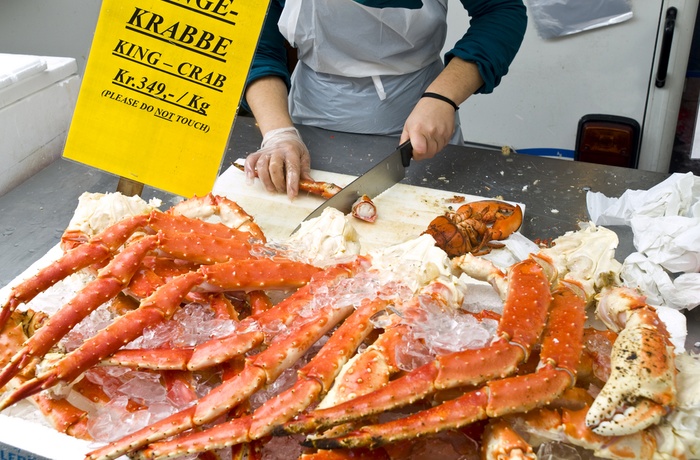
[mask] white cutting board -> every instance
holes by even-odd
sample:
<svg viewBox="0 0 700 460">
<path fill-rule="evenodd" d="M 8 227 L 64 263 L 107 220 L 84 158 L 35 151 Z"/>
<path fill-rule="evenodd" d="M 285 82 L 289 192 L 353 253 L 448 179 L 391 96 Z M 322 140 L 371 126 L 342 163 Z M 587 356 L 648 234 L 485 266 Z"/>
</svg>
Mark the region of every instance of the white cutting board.
<svg viewBox="0 0 700 460">
<path fill-rule="evenodd" d="M 352 218 L 352 223 L 358 233 L 362 252 L 393 245 L 418 237 L 427 227 L 431 220 L 450 209 L 454 209 L 467 202 L 486 199 L 488 198 L 402 184 L 397 184 L 373 200 L 378 210 L 377 220 L 372 224 Z M 239 204 L 247 212 L 252 215 L 269 240 L 282 241 L 286 239 L 302 220 L 325 200 L 321 197 L 302 193 L 292 202 L 283 194 L 274 194 L 267 192 L 257 178 L 251 185 L 246 184 L 245 174 L 233 165 L 219 177 L 213 188 L 213 193 L 225 196 Z M 332 182 L 342 188 L 354 180 L 355 176 L 322 171 L 312 170 L 311 174 L 314 180 Z M 455 197 L 464 198 L 464 201 L 455 203 Z"/>
</svg>

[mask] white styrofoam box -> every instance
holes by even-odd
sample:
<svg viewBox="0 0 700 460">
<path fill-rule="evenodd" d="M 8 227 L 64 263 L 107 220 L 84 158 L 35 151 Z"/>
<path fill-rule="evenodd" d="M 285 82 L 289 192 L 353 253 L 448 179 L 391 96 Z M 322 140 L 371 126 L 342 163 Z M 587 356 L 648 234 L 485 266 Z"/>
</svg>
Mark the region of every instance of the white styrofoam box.
<svg viewBox="0 0 700 460">
<path fill-rule="evenodd" d="M 0 88 L 4 88 L 22 81 L 33 75 L 39 74 L 47 69 L 47 64 L 45 60 L 38 56 L 7 54 L 0 54 Z M 8 105 L 0 101 L 0 106 Z"/>
<path fill-rule="evenodd" d="M 42 57 L 18 55 L 0 54 L 0 195 L 2 195 L 56 159 L 61 155 L 78 95 L 80 83 L 75 59 L 59 57 Z"/>
</svg>

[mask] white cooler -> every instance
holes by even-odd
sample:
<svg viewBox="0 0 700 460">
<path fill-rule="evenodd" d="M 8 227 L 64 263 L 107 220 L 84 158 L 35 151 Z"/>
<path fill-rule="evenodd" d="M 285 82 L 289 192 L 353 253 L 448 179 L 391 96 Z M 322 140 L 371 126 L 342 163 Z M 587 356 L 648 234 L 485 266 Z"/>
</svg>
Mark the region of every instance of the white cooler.
<svg viewBox="0 0 700 460">
<path fill-rule="evenodd" d="M 61 155 L 78 95 L 80 83 L 75 58 L 32 56 L 0 53 L 0 195 L 2 195 L 53 161 Z"/>
</svg>

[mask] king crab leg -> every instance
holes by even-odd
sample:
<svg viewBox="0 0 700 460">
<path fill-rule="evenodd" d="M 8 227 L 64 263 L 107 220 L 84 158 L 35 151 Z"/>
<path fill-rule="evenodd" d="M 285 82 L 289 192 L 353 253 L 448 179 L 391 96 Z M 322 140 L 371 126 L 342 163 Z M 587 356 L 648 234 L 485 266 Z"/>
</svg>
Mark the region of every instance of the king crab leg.
<svg viewBox="0 0 700 460">
<path fill-rule="evenodd" d="M 310 363 L 298 371 L 298 380 L 291 388 L 269 400 L 251 415 L 235 419 L 212 428 L 170 440 L 151 444 L 145 449 L 139 452 L 137 458 L 149 459 L 170 457 L 201 452 L 256 440 L 269 435 L 273 427 L 290 419 L 303 410 L 329 390 L 340 369 L 373 328 L 368 319 L 387 305 L 388 300 L 376 299 L 360 306 L 333 334 Z"/>
<path fill-rule="evenodd" d="M 543 329 L 551 300 L 550 285 L 540 265 L 534 259 L 528 259 L 514 266 L 509 274 L 509 288 L 496 338 L 492 344 L 482 349 L 470 349 L 438 357 L 433 361 L 393 381 L 376 391 L 336 406 L 302 415 L 279 429 L 290 433 L 309 432 L 347 422 L 413 403 L 436 391 L 467 385 L 476 385 L 495 378 L 500 378 L 515 372 L 519 363 L 525 361 L 531 349 L 536 343 Z"/>
<path fill-rule="evenodd" d="M 128 217 L 106 228 L 102 232 L 80 245 L 77 236 L 71 236 L 75 241 L 67 245 L 70 249 L 55 262 L 40 270 L 37 274 L 21 283 L 12 290 L 8 299 L 0 309 L 0 328 L 4 325 L 10 315 L 20 304 L 28 302 L 37 295 L 68 276 L 82 269 L 105 261 L 132 237 L 137 230 L 141 229 L 153 233 L 162 229 L 159 242 L 161 249 L 168 250 L 177 257 L 208 263 L 224 261 L 234 257 L 239 258 L 250 258 L 251 241 L 265 242 L 264 235 L 247 214 L 234 203 L 224 198 L 208 195 L 203 198 L 195 198 L 182 202 L 167 212 L 153 211 L 148 214 L 140 214 Z M 201 212 L 202 205 L 211 211 L 206 217 L 215 212 L 220 213 L 223 220 L 237 228 L 230 228 L 222 223 L 205 222 L 197 218 L 186 218 L 187 214 L 194 215 L 195 211 Z"/>
<path fill-rule="evenodd" d="M 296 362 L 317 340 L 352 312 L 353 305 L 335 306 L 328 304 L 332 299 L 324 301 L 324 307 L 316 310 L 312 317 L 302 324 L 294 326 L 288 333 L 276 336 L 268 348 L 256 355 L 251 356 L 241 372 L 212 390 L 209 394 L 200 399 L 196 405 L 165 418 L 145 429 L 139 430 L 124 438 L 88 454 L 87 459 L 112 459 L 152 442 L 177 434 L 189 429 L 211 422 L 241 403 L 267 383 L 275 380 L 279 374 Z M 335 266 L 281 303 L 295 303 L 297 296 L 309 301 L 316 289 L 347 277 L 354 272 L 361 269 L 362 261 L 358 260 L 351 264 Z"/>
<path fill-rule="evenodd" d="M 585 302 L 575 291 L 566 288 L 555 291 L 554 297 L 541 348 L 539 367 L 534 374 L 519 375 L 489 382 L 482 387 L 435 407 L 398 420 L 377 425 L 368 425 L 338 438 L 315 438 L 309 442 L 315 447 L 325 449 L 367 447 L 371 448 L 439 431 L 459 428 L 488 417 L 500 417 L 511 413 L 524 412 L 549 403 L 573 385 L 582 348 L 582 337 L 585 318 Z"/>
<path fill-rule="evenodd" d="M 93 264 L 101 262 L 111 256 L 116 249 L 123 245 L 136 229 L 143 226 L 148 218 L 144 214 L 126 219 L 107 229 L 92 239 L 89 243 L 78 246 L 67 252 L 54 263 L 40 270 L 37 274 L 16 286 L 12 291 L 9 298 L 0 311 L 0 328 L 4 325 L 12 312 L 21 304 L 28 302 L 37 295 L 55 284 L 59 281 L 74 273 Z"/>
<path fill-rule="evenodd" d="M 70 301 L 48 320 L 46 324 L 27 340 L 25 344 L 11 359 L 0 372 L 0 387 L 4 386 L 30 359 L 43 357 L 66 333 L 105 301 L 113 298 L 126 287 L 139 266 L 140 261 L 147 252 L 155 248 L 157 241 L 157 236 L 148 236 L 137 240 L 120 253 L 106 266 L 99 272 L 98 277 L 84 288 Z"/>
<path fill-rule="evenodd" d="M 26 397 L 48 388 L 59 382 L 71 382 L 85 370 L 115 352 L 124 345 L 140 336 L 145 328 L 156 324 L 172 316 L 187 294 L 195 287 L 203 283 L 208 278 L 205 273 L 198 271 L 181 275 L 170 282 L 161 286 L 150 296 L 142 301 L 140 307 L 121 316 L 106 328 L 90 339 L 82 346 L 65 356 L 48 371 L 27 382 L 7 396 L 0 404 L 1 410 Z M 290 286 L 297 286 L 301 284 L 298 279 L 285 272 L 282 281 L 276 269 L 280 264 L 266 259 L 254 261 L 255 267 L 250 273 L 242 269 L 245 282 L 253 282 L 256 289 L 266 285 L 265 279 L 269 280 L 269 285 L 278 288 Z M 296 275 L 303 278 L 319 271 L 315 267 L 295 263 L 303 270 Z M 234 276 L 229 275 L 227 281 L 234 284 L 237 289 L 246 289 L 246 284 L 237 282 Z M 63 315 L 56 314 L 53 318 L 58 327 L 63 327 Z M 88 311 L 71 321 L 71 327 L 90 312 Z M 67 313 L 74 315 L 74 311 L 69 309 Z M 193 361 L 197 354 L 188 359 Z M 207 354 L 206 361 L 212 361 Z M 16 358 L 18 363 L 22 358 Z M 265 271 L 264 266 L 270 267 Z M 255 275 L 261 276 L 249 278 Z"/>
</svg>

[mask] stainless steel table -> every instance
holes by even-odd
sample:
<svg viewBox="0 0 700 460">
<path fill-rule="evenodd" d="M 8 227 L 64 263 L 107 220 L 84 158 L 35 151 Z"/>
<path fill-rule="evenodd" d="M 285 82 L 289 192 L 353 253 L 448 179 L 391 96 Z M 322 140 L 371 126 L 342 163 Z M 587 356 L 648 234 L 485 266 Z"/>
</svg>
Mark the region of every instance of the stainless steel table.
<svg viewBox="0 0 700 460">
<path fill-rule="evenodd" d="M 477 147 L 448 146 L 438 157 L 428 161 L 412 162 L 404 182 L 408 184 L 486 197 L 498 197 L 526 204 L 525 220 L 521 232 L 530 239 L 549 239 L 577 229 L 578 222 L 587 220 L 586 191 L 597 191 L 612 197 L 620 196 L 626 189 L 647 189 L 666 179 L 666 174 L 516 154 L 505 155 L 499 150 Z M 79 196 L 84 192 L 111 192 L 116 190 L 118 178 L 105 172 L 63 159 L 59 159 L 14 189 L 0 197 L 0 286 L 4 286 L 57 243 L 75 208 Z M 312 153 L 313 169 L 359 175 L 398 146 L 398 139 L 381 136 L 355 135 L 305 127 L 299 128 Z M 238 116 L 222 166 L 222 172 L 236 159 L 256 150 L 262 138 L 252 118 Z M 700 341 L 700 307 L 687 314 L 689 331 L 688 348 L 698 350 L 694 345 Z M 621 260 L 633 250 L 631 232 L 627 227 L 613 228 L 621 238 L 617 256 Z M 142 198 L 159 197 L 167 204 L 177 197 L 146 186 Z"/>
</svg>

